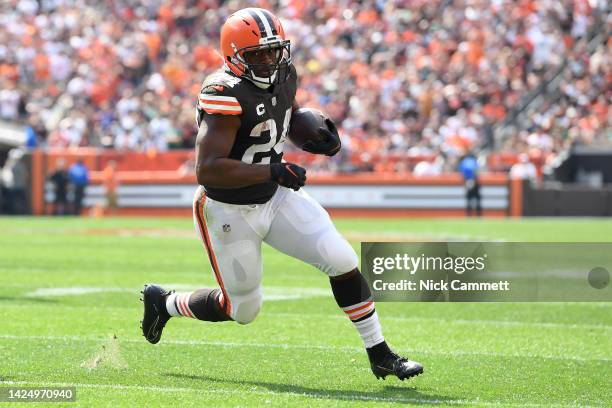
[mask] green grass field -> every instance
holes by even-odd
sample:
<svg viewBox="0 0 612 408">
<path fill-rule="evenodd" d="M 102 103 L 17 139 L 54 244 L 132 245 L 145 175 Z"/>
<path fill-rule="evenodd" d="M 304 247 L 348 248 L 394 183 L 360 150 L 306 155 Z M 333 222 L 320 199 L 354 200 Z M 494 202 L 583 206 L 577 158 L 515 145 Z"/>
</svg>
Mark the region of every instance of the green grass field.
<svg viewBox="0 0 612 408">
<path fill-rule="evenodd" d="M 76 385 L 78 406 L 199 406 L 324 406 L 441 405 L 537 407 L 543 406 L 612 405 L 612 303 L 379 303 L 377 307 L 387 341 L 396 349 L 425 365 L 425 374 L 404 383 L 392 378 L 378 382 L 371 373 L 357 333 L 335 304 L 327 280 L 319 271 L 264 247 L 264 291 L 267 299 L 257 321 L 244 327 L 234 323 L 204 323 L 188 319 L 171 319 L 158 346 L 149 345 L 141 336 L 139 325 L 143 308 L 138 295 L 144 282 L 155 282 L 174 289 L 187 290 L 215 284 L 210 267 L 189 219 L 100 219 L 0 218 L 0 386 L 41 386 Z M 339 219 L 336 224 L 358 249 L 360 240 L 417 240 L 440 239 L 532 241 L 612 241 L 612 220 L 359 220 Z"/>
</svg>

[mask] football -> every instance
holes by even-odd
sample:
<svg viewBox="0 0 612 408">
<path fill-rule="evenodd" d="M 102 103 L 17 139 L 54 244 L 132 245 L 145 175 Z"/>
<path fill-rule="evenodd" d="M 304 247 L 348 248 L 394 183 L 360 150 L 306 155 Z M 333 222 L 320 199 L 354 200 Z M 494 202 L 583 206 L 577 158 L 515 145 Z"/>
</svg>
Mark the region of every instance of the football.
<svg viewBox="0 0 612 408">
<path fill-rule="evenodd" d="M 300 108 L 293 113 L 288 137 L 297 147 L 301 148 L 309 140 L 316 142 L 323 140 L 323 136 L 319 133 L 318 129 L 321 127 L 326 127 L 325 120 L 326 116 L 319 110 L 312 108 Z"/>
</svg>

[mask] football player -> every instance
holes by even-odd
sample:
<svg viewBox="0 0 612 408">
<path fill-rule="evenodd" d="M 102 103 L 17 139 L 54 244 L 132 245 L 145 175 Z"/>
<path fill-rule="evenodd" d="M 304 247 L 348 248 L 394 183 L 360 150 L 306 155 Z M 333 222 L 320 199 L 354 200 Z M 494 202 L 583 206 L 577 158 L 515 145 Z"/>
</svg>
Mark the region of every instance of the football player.
<svg viewBox="0 0 612 408">
<path fill-rule="evenodd" d="M 306 170 L 297 164 L 282 162 L 283 148 L 291 123 L 292 112 L 298 108 L 295 101 L 297 82 L 296 70 L 291 63 L 290 44 L 277 17 L 265 9 L 245 8 L 229 16 L 221 28 L 220 42 L 224 66 L 204 80 L 197 102 L 197 121 L 199 128 L 196 146 L 196 170 L 198 183 L 193 206 L 194 223 L 206 250 L 219 287 L 199 289 L 190 293 L 168 291 L 156 285 L 146 285 L 143 292 L 144 314 L 142 325 L 143 334 L 153 345 L 160 340 L 164 326 L 171 317 L 187 317 L 210 322 L 234 321 L 241 324 L 248 324 L 256 318 L 262 304 L 262 268 L 261 245 L 265 242 L 280 251 L 316 267 L 329 277 L 332 291 L 339 306 L 352 322 L 363 340 L 373 372 L 377 378 L 393 375 L 403 380 L 423 372 L 422 365 L 395 354 L 386 344 L 367 282 L 359 271 L 357 255 L 347 241 L 338 233 L 326 211 L 301 188 L 306 183 Z M 332 156 L 340 149 L 340 139 L 330 119 L 320 130 L 321 142 L 307 144 L 305 149 L 311 153 Z"/>
</svg>

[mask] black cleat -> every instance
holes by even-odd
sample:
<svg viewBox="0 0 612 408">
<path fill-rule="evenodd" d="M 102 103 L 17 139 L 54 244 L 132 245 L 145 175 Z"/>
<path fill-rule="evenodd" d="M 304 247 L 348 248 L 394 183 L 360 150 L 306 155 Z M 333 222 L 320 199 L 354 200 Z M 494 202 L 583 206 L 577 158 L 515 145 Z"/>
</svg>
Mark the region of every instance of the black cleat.
<svg viewBox="0 0 612 408">
<path fill-rule="evenodd" d="M 370 360 L 372 371 L 378 380 L 382 377 L 383 381 L 387 375 L 393 375 L 402 380 L 416 376 L 424 372 L 423 366 L 417 362 L 409 360 L 396 354 L 389 349 L 384 342 L 377 351 L 370 351 L 373 349 L 368 349 L 368 353 Z"/>
<path fill-rule="evenodd" d="M 142 292 L 142 300 L 144 304 L 144 315 L 141 324 L 143 335 L 150 343 L 155 344 L 159 342 L 164 326 L 171 316 L 167 312 L 165 304 L 165 297 L 173 292 L 166 291 L 157 285 L 150 284 L 145 286 Z"/>
</svg>

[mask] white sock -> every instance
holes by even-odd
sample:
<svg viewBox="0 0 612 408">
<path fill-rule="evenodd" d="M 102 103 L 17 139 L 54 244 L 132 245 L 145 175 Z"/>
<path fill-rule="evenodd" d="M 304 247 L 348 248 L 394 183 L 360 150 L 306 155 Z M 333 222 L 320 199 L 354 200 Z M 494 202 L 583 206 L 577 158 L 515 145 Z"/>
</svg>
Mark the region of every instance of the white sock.
<svg viewBox="0 0 612 408">
<path fill-rule="evenodd" d="M 376 311 L 368 318 L 364 320 L 353 323 L 357 329 L 363 341 L 366 348 L 370 348 L 384 341 L 381 327 Z"/>
<path fill-rule="evenodd" d="M 192 293 L 193 292 L 187 293 L 173 293 L 167 296 L 166 301 L 166 308 L 170 316 L 176 317 L 183 316 L 188 317 L 195 318 L 195 316 L 189 307 L 189 299 Z"/>
<path fill-rule="evenodd" d="M 177 309 L 176 305 L 175 300 L 177 296 L 177 293 L 172 293 L 166 297 L 166 308 L 168 313 L 173 317 L 177 317 L 181 316 L 181 315 Z"/>
</svg>

